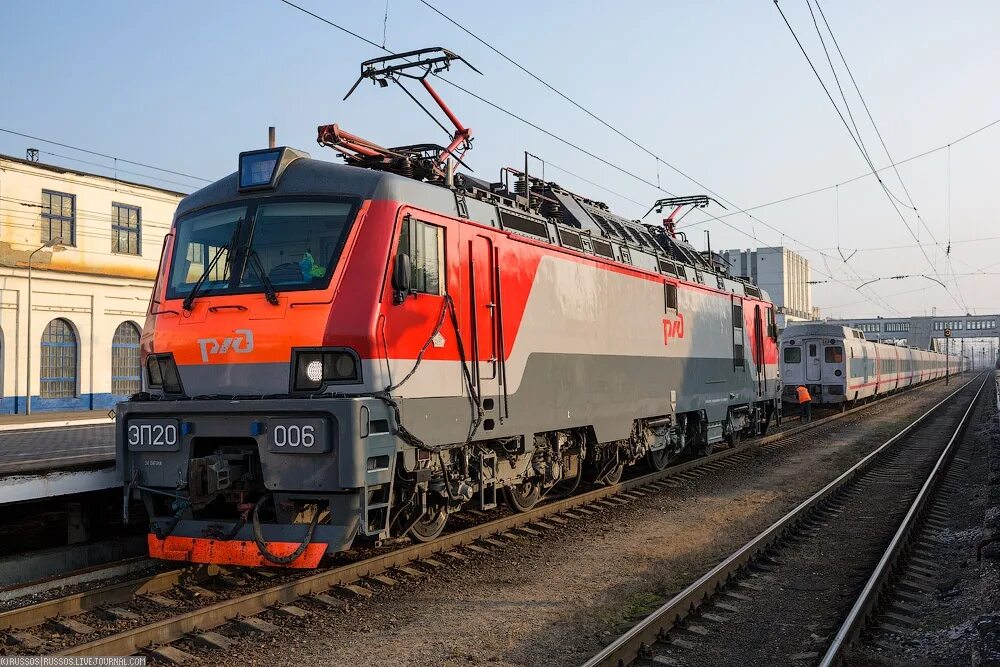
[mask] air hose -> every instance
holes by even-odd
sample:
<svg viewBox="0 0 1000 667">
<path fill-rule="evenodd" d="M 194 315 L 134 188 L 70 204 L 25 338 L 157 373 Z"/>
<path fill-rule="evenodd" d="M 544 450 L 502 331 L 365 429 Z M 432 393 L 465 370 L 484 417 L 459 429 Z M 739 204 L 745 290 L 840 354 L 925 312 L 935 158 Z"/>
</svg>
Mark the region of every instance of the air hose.
<svg viewBox="0 0 1000 667">
<path fill-rule="evenodd" d="M 301 556 L 312 541 L 314 532 L 320 516 L 320 510 L 316 510 L 311 521 L 304 539 L 292 553 L 286 556 L 275 555 L 270 552 L 263 537 L 259 517 L 259 510 L 270 497 L 270 495 L 264 495 L 259 499 L 254 507 L 252 517 L 253 534 L 256 545 L 260 553 L 267 561 L 279 565 L 286 565 L 294 561 Z"/>
</svg>

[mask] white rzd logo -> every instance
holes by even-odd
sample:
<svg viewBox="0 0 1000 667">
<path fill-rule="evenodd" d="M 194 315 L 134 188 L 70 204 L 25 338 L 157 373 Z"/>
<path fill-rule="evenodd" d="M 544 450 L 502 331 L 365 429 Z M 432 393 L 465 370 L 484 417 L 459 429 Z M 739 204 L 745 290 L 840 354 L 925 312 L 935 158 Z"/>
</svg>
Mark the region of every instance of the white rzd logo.
<svg viewBox="0 0 1000 667">
<path fill-rule="evenodd" d="M 202 361 L 208 363 L 210 355 L 224 355 L 231 351 L 238 353 L 247 353 L 252 352 L 254 347 L 253 338 L 253 331 L 246 329 L 240 329 L 233 332 L 234 336 L 229 336 L 221 340 L 214 338 L 206 338 L 198 339 L 198 343 L 200 348 Z"/>
</svg>

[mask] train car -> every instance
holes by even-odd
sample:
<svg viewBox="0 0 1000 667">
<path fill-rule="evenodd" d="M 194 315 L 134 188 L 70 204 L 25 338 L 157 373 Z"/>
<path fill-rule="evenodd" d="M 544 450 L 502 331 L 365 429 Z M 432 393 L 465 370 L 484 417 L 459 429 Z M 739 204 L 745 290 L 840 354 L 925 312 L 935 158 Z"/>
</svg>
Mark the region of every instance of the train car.
<svg viewBox="0 0 1000 667">
<path fill-rule="evenodd" d="M 960 357 L 915 348 L 868 341 L 860 330 L 827 323 L 801 323 L 791 325 L 782 332 L 779 341 L 781 356 L 782 397 L 785 402 L 798 403 L 796 389 L 800 385 L 806 386 L 814 403 L 844 406 L 944 377 L 947 372 L 958 373 L 963 370 Z"/>
<path fill-rule="evenodd" d="M 616 484 L 626 466 L 641 462 L 660 470 L 684 450 L 703 455 L 716 443 L 763 431 L 780 408 L 777 336 L 771 301 L 758 287 L 727 275 L 711 253 L 699 253 L 668 225 L 645 225 L 614 215 L 606 206 L 514 169 L 504 170 L 505 182 L 490 183 L 452 172 L 454 147 L 382 149 L 332 126 L 319 127 L 320 144 L 336 146 L 349 164 L 327 163 L 287 147 L 241 153 L 237 172 L 183 199 L 167 238 L 142 339 L 144 392 L 117 406 L 117 451 L 126 500 L 141 499 L 150 518 L 149 549 L 153 557 L 189 562 L 314 568 L 323 556 L 350 548 L 356 540 L 435 539 L 451 514 L 463 508 L 491 509 L 502 501 L 518 512 L 574 489 L 581 479 Z M 677 211 L 684 201 L 659 201 Z"/>
</svg>

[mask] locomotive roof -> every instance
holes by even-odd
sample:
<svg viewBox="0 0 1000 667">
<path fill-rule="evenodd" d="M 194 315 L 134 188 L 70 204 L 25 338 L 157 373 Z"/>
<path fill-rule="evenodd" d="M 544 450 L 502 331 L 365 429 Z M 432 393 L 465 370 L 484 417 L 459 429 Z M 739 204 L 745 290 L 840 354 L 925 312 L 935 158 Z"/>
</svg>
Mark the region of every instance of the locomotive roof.
<svg viewBox="0 0 1000 667">
<path fill-rule="evenodd" d="M 248 192 L 239 188 L 240 172 L 235 172 L 185 197 L 176 210 L 177 218 L 212 206 L 243 200 L 278 195 L 321 195 L 358 197 L 362 199 L 404 201 L 417 207 L 455 218 L 464 218 L 540 241 L 729 292 L 769 301 L 767 293 L 752 283 L 717 272 L 711 263 L 684 241 L 670 237 L 661 229 L 617 216 L 601 204 L 573 194 L 551 183 L 544 184 L 549 197 L 550 215 L 544 216 L 520 205 L 517 195 L 475 178 L 459 175 L 455 189 L 425 182 L 390 172 L 341 164 L 299 156 L 286 163 L 273 187 Z M 550 205 L 557 199 L 562 208 L 556 212 Z"/>
<path fill-rule="evenodd" d="M 305 194 L 359 197 L 365 199 L 406 201 L 421 207 L 455 215 L 455 197 L 446 190 L 389 172 L 366 169 L 309 158 L 301 158 L 292 161 L 285 169 L 281 177 L 272 189 L 243 194 L 239 190 L 239 173 L 235 172 L 193 193 L 181 201 L 176 212 L 178 217 L 203 208 L 244 198 L 280 195 Z"/>
</svg>

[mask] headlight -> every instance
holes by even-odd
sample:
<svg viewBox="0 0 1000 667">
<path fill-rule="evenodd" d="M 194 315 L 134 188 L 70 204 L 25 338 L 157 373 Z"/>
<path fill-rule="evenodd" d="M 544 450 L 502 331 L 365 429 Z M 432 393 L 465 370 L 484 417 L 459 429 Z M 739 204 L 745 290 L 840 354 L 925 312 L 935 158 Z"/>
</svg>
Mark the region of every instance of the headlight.
<svg viewBox="0 0 1000 667">
<path fill-rule="evenodd" d="M 293 390 L 298 391 L 313 391 L 320 390 L 324 384 L 333 383 L 355 383 L 360 381 L 360 362 L 358 356 L 351 350 L 340 349 L 338 350 L 320 350 L 296 351 L 295 356 Z"/>
<path fill-rule="evenodd" d="M 173 394 L 182 394 L 182 389 L 177 366 L 171 353 L 160 353 L 162 354 L 148 355 L 146 363 L 148 384 L 151 389 L 161 389 L 164 393 Z"/>
</svg>

